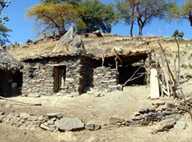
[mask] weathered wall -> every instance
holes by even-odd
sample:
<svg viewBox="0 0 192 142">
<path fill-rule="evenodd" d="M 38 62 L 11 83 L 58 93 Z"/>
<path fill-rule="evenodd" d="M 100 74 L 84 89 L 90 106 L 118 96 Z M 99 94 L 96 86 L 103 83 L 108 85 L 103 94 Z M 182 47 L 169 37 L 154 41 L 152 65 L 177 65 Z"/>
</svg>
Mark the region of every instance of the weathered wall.
<svg viewBox="0 0 192 142">
<path fill-rule="evenodd" d="M 52 78 L 53 67 L 47 65 L 37 64 L 26 64 L 24 65 L 23 74 L 23 85 L 22 94 L 25 95 L 51 95 L 53 92 L 53 76 Z"/>
<path fill-rule="evenodd" d="M 111 91 L 116 90 L 118 85 L 117 84 L 117 72 L 115 68 L 107 67 L 98 67 L 94 69 L 94 73 L 93 82 L 94 89 L 102 91 L 101 90 Z"/>
<path fill-rule="evenodd" d="M 33 94 L 42 95 L 53 95 L 54 80 L 53 75 L 54 64 L 61 64 L 66 66 L 66 79 L 63 86 L 61 88 L 59 96 L 60 95 L 64 95 L 68 93 L 74 92 L 78 92 L 80 79 L 79 71 L 80 69 L 80 60 L 76 59 L 72 60 L 66 60 L 60 61 L 54 60 L 44 63 L 43 62 L 37 63 L 26 63 L 24 64 L 23 75 L 23 90 L 22 88 L 23 95 L 30 95 L 28 94 L 35 95 Z"/>
<path fill-rule="evenodd" d="M 62 64 L 63 62 L 66 66 L 66 78 L 64 88 L 62 88 L 62 93 L 67 93 L 78 92 L 80 79 L 80 60 L 76 60 L 78 61 L 63 61 Z"/>
</svg>

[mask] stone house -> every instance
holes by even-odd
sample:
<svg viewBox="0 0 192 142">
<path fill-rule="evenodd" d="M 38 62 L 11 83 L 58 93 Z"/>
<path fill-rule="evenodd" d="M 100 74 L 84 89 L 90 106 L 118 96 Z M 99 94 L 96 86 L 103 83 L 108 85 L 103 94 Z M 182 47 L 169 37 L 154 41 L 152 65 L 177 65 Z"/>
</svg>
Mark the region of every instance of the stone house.
<svg viewBox="0 0 192 142">
<path fill-rule="evenodd" d="M 22 67 L 21 63 L 20 63 L 15 59 L 5 50 L 0 48 L 0 96 L 7 97 L 9 97 L 16 96 L 21 94 L 22 84 L 22 73 L 21 71 Z"/>
<path fill-rule="evenodd" d="M 127 37 L 111 36 L 106 36 L 104 37 L 86 37 L 82 38 L 83 44 L 83 48 L 77 49 L 71 46 L 65 46 L 61 48 L 55 48 L 57 43 L 58 42 L 52 43 L 54 45 L 45 48 L 39 44 L 34 47 L 26 47 L 20 50 L 24 50 L 26 54 L 19 56 L 20 54 L 16 50 L 11 52 L 24 64 L 23 73 L 23 86 L 22 91 L 23 95 L 33 94 L 50 95 L 60 92 L 60 94 L 76 93 L 81 94 L 93 89 L 102 91 L 103 90 L 110 91 L 118 89 L 122 86 L 131 85 L 140 85 L 145 84 L 146 76 L 146 71 L 144 65 L 147 58 L 151 51 L 145 43 L 144 39 L 139 41 L 137 39 L 133 40 L 133 39 Z"/>
</svg>

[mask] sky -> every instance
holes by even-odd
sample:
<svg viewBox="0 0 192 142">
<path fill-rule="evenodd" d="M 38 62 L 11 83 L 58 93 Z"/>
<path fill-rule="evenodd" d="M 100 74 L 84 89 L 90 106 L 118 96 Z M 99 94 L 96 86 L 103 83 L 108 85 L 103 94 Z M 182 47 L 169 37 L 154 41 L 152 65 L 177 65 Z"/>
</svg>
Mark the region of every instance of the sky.
<svg viewBox="0 0 192 142">
<path fill-rule="evenodd" d="M 12 43 L 19 42 L 17 43 L 22 43 L 28 40 L 28 39 L 32 39 L 34 40 L 38 38 L 38 34 L 40 30 L 39 26 L 36 24 L 35 20 L 26 16 L 27 10 L 35 4 L 36 4 L 40 1 L 38 0 L 11 0 L 11 4 L 10 5 L 4 12 L 4 14 L 8 16 L 10 20 L 7 24 L 7 25 L 11 30 L 12 28 L 12 32 L 9 33 L 10 37 L 9 38 Z M 147 25 L 144 29 L 144 35 L 150 36 L 154 35 L 159 36 L 171 36 L 176 29 L 185 33 L 185 38 L 190 39 L 192 39 L 192 28 L 189 23 L 186 19 L 177 20 L 169 21 L 154 19 L 152 22 Z M 122 35 L 128 35 L 130 26 L 122 22 L 120 22 L 112 26 L 112 32 L 113 34 Z M 112 1 L 110 0 L 103 0 L 104 3 L 109 3 Z M 138 29 L 136 28 L 137 29 L 133 32 L 136 34 L 138 33 Z M 181 4 L 184 0 L 178 0 Z"/>
</svg>

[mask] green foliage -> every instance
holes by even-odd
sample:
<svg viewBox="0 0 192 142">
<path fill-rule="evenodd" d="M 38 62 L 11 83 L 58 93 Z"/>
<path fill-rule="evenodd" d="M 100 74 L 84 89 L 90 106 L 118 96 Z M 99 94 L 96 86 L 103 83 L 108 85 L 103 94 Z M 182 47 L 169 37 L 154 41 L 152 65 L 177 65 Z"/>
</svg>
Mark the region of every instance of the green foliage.
<svg viewBox="0 0 192 142">
<path fill-rule="evenodd" d="M 8 17 L 4 16 L 3 15 L 2 13 L 5 8 L 8 7 L 9 2 L 5 0 L 0 0 L 0 45 L 3 45 L 7 43 L 8 42 L 9 42 L 8 38 L 8 34 L 7 33 L 11 30 L 9 29 L 5 26 L 5 23 L 9 20 Z"/>
<path fill-rule="evenodd" d="M 33 16 L 44 25 L 47 30 L 55 30 L 59 35 L 63 35 L 61 34 L 65 33 L 65 25 L 76 21 L 78 18 L 78 12 L 77 8 L 73 5 L 68 3 L 56 3 L 58 4 L 52 3 L 42 3 L 37 5 L 36 5 L 31 8 L 28 12 L 28 16 Z"/>
<path fill-rule="evenodd" d="M 168 9 L 169 13 L 168 14 L 170 15 L 168 15 L 170 19 L 175 18 L 179 18 L 181 15 L 182 11 L 180 7 L 178 6 L 176 2 L 174 3 L 172 3 L 168 5 Z"/>
<path fill-rule="evenodd" d="M 186 0 L 183 6 L 182 5 L 182 9 L 181 13 L 182 11 L 182 15 L 188 15 L 189 13 L 192 9 L 192 1 L 190 0 Z"/>
<path fill-rule="evenodd" d="M 78 30 L 78 32 L 91 32 L 99 29 L 103 31 L 104 32 L 110 32 L 111 30 L 111 25 L 114 21 L 116 17 L 115 16 L 112 5 L 106 5 L 102 3 L 98 0 L 41 0 L 41 3 L 32 7 L 28 12 L 28 16 L 37 18 L 36 19 L 36 20 L 43 24 L 48 31 L 55 31 L 60 35 L 64 34 L 66 31 L 66 25 L 71 24 L 75 24 Z"/>
<path fill-rule="evenodd" d="M 172 11 L 170 11 L 171 15 L 175 18 L 184 18 L 188 19 L 192 27 L 192 1 L 190 0 L 185 0 L 184 5 L 179 5 L 175 4 L 175 6 L 174 6 Z"/>
<path fill-rule="evenodd" d="M 116 16 L 114 11 L 113 10 L 113 6 L 111 5 L 106 5 L 102 3 L 98 0 L 86 0 L 79 4 L 79 6 L 81 10 L 80 16 L 82 20 L 84 27 L 79 29 L 80 31 L 87 32 L 92 32 L 96 30 L 101 30 L 104 32 L 111 32 L 111 27 L 112 23 L 116 20 Z"/>
</svg>

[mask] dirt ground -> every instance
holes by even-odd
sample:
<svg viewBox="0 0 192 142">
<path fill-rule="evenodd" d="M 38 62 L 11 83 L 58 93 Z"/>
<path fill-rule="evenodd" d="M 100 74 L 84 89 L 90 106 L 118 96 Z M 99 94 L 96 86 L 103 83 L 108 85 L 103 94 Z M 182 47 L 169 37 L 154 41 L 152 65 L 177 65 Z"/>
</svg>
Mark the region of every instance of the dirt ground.
<svg viewBox="0 0 192 142">
<path fill-rule="evenodd" d="M 103 94 L 105 96 L 97 97 L 93 94 L 85 94 L 81 96 L 77 97 L 65 96 L 52 96 L 32 98 L 33 97 L 21 97 L 9 98 L 13 101 L 18 101 L 27 103 L 32 104 L 41 102 L 42 106 L 33 106 L 19 105 L 12 102 L 8 103 L 2 100 L 0 102 L 1 106 L 0 111 L 13 112 L 24 112 L 36 114 L 45 114 L 49 112 L 62 112 L 66 116 L 73 117 L 77 117 L 86 122 L 94 122 L 103 125 L 108 123 L 110 117 L 116 117 L 126 119 L 130 118 L 136 111 L 145 106 L 150 106 L 151 103 L 159 100 L 149 100 L 149 87 L 145 86 L 136 86 L 134 87 L 128 87 L 123 91 L 118 91 L 111 93 Z M 107 127 L 97 131 L 90 131 L 86 130 L 78 132 L 68 132 L 60 133 L 50 132 L 39 129 L 32 131 L 21 129 L 7 125 L 3 124 L 0 125 L 0 142 L 66 142 L 128 142 L 126 141 L 135 142 L 150 142 L 154 141 L 159 142 L 190 142 L 192 138 L 191 132 L 192 130 L 191 119 L 190 121 L 188 114 L 182 119 L 186 119 L 187 124 L 187 128 L 184 130 L 177 129 L 173 129 L 169 132 L 165 132 L 156 134 L 151 134 L 153 127 Z"/>
</svg>

